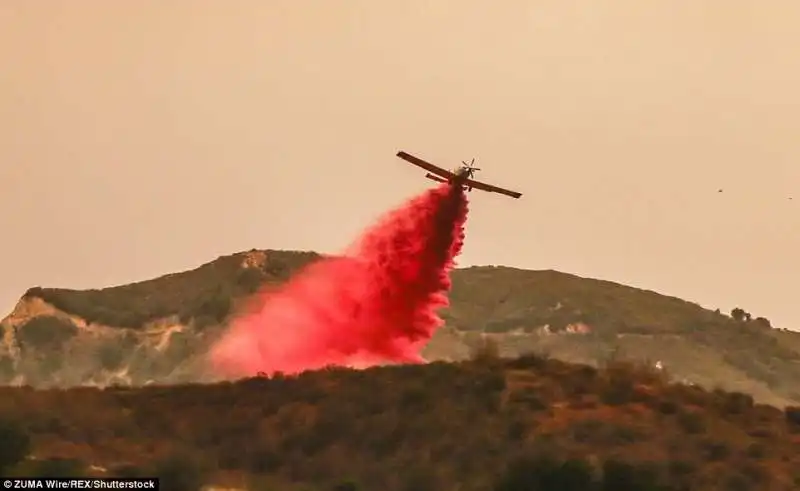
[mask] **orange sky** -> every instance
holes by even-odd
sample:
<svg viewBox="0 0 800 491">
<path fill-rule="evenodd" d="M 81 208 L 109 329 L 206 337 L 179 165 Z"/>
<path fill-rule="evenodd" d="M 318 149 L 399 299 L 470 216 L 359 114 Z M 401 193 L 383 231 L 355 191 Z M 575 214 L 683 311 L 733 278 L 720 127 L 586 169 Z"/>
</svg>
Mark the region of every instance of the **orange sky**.
<svg viewBox="0 0 800 491">
<path fill-rule="evenodd" d="M 339 251 L 381 212 L 430 185 L 421 172 L 393 157 L 400 148 L 448 167 L 475 156 L 483 169 L 478 178 L 525 192 L 521 200 L 473 192 L 463 264 L 502 264 L 534 269 L 554 269 L 640 286 L 727 310 L 738 305 L 783 327 L 800 328 L 796 299 L 800 243 L 800 90 L 800 1 L 664 0 L 415 1 L 327 0 L 213 1 L 3 0 L 0 7 L 0 170 L 0 311 L 6 311 L 29 286 L 103 287 L 190 268 L 222 254 L 257 247 Z"/>
</svg>

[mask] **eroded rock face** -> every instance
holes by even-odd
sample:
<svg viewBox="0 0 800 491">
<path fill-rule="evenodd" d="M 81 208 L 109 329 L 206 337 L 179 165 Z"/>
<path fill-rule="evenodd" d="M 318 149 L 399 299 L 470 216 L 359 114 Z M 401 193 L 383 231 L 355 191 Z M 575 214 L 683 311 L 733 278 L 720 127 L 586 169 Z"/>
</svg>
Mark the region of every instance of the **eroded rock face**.
<svg viewBox="0 0 800 491">
<path fill-rule="evenodd" d="M 29 306 L 24 309 L 29 315 L 5 319 L 2 323 L 4 341 L 0 353 L 0 384 L 45 387 L 170 384 L 182 383 L 211 382 L 218 379 L 207 364 L 205 355 L 211 345 L 222 334 L 223 326 L 199 328 L 191 324 L 183 324 L 173 319 L 160 320 L 138 329 L 113 327 L 74 321 L 70 316 L 37 302 L 42 307 L 40 316 Z M 457 360 L 467 358 L 470 350 L 457 333 L 445 328 L 424 351 L 427 359 Z"/>
<path fill-rule="evenodd" d="M 129 384 L 138 385 L 155 382 L 162 383 L 201 381 L 206 377 L 203 355 L 207 336 L 196 332 L 194 326 L 182 324 L 173 318 L 160 319 L 138 329 L 123 328 L 92 323 L 58 309 L 38 298 L 26 297 L 21 300 L 13 312 L 0 323 L 3 341 L 0 347 L 0 384 L 41 386 L 55 386 Z"/>
<path fill-rule="evenodd" d="M 14 311 L 0 323 L 3 341 L 0 345 L 0 384 L 46 387 L 170 384 L 200 382 L 211 382 L 218 379 L 207 364 L 206 355 L 208 349 L 224 330 L 224 325 L 208 326 L 182 322 L 175 317 L 154 320 L 139 328 L 118 327 L 88 322 L 77 316 L 63 312 L 39 298 L 27 297 L 21 299 Z M 437 333 L 423 352 L 425 359 L 455 361 L 469 358 L 470 342 L 462 333 L 446 326 Z"/>
</svg>

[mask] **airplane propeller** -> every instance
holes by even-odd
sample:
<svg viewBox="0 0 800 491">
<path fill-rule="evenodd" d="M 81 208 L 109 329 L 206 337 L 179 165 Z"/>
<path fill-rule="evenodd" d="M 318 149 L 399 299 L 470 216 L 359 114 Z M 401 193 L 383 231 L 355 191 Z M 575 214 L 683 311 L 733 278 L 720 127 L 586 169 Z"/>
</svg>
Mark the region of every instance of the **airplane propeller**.
<svg viewBox="0 0 800 491">
<path fill-rule="evenodd" d="M 474 167 L 474 163 L 475 159 L 473 157 L 470 162 L 470 163 L 465 162 L 467 161 L 462 161 L 462 162 L 466 168 L 473 172 L 475 171 L 479 171 L 482 169 Z"/>
</svg>

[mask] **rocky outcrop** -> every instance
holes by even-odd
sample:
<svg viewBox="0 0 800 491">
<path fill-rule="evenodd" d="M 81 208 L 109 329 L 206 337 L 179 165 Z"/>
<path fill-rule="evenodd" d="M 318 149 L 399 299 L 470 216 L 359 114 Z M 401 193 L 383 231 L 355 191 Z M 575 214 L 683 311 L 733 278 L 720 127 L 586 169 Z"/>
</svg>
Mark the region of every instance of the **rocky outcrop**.
<svg viewBox="0 0 800 491">
<path fill-rule="evenodd" d="M 61 310 L 38 297 L 25 296 L 18 303 L 12 312 L 0 322 L 2 341 L 0 348 L 0 383 L 12 385 L 52 386 L 134 384 L 185 382 L 202 380 L 207 372 L 202 354 L 199 350 L 209 343 L 206 334 L 197 332 L 192 324 L 183 324 L 174 316 L 151 321 L 137 329 L 91 323 L 80 317 Z"/>
</svg>

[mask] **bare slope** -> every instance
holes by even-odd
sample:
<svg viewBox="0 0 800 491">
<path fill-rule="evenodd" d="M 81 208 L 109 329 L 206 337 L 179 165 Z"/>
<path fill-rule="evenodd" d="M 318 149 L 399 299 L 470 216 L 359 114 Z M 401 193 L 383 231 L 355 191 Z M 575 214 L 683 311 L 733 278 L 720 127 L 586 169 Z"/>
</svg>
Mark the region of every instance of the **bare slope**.
<svg viewBox="0 0 800 491">
<path fill-rule="evenodd" d="M 534 349 L 548 351 L 553 357 L 596 365 L 613 355 L 660 362 L 680 380 L 752 393 L 760 400 L 779 405 L 800 400 L 800 393 L 793 385 L 800 375 L 800 334 L 772 329 L 765 318 L 750 319 L 743 310 L 735 319 L 683 300 L 606 281 L 590 279 L 555 271 L 529 271 L 504 267 L 473 267 L 454 271 L 451 307 L 442 314 L 448 324 L 434 338 L 424 352 L 428 359 L 462 360 L 485 335 L 495 338 L 504 354 L 513 355 Z M 67 385 L 111 382 L 140 384 L 148 381 L 175 382 L 210 380 L 204 369 L 203 354 L 239 303 L 263 284 L 281 284 L 296 270 L 319 257 L 315 252 L 252 251 L 225 256 L 190 271 L 117 287 L 84 291 L 33 287 L 24 295 L 14 312 L 1 322 L 5 329 L 4 348 L 0 346 L 0 376 L 5 382 Z"/>
</svg>

